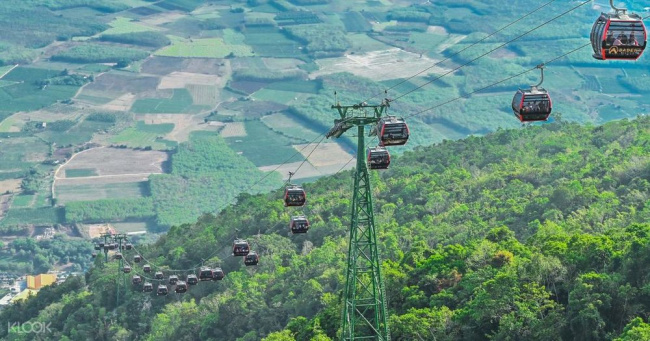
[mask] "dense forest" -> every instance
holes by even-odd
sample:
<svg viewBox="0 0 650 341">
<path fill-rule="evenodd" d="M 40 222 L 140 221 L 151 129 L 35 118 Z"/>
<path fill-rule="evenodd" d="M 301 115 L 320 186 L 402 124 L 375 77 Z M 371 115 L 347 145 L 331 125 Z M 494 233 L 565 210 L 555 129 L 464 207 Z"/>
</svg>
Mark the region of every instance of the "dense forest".
<svg viewBox="0 0 650 341">
<path fill-rule="evenodd" d="M 393 340 L 649 340 L 650 330 L 646 318 L 650 312 L 650 267 L 646 261 L 650 248 L 650 117 L 641 117 L 632 121 L 623 120 L 596 127 L 563 122 L 495 132 L 490 135 L 417 148 L 392 161 L 390 171 L 372 173 L 376 214 Z M 117 262 L 98 263 L 83 277 L 72 278 L 60 285 L 44 289 L 38 296 L 6 309 L 0 314 L 0 323 L 34 321 L 51 322 L 52 334 L 39 335 L 48 340 L 295 340 L 335 340 L 340 323 L 340 303 L 343 286 L 349 217 L 351 172 L 344 172 L 307 185 L 308 201 L 305 211 L 313 225 L 307 235 L 291 236 L 286 225 L 293 211 L 283 207 L 280 190 L 266 195 L 240 195 L 237 205 L 224 209 L 218 216 L 204 215 L 196 223 L 176 226 L 154 244 L 139 249 L 154 266 L 161 269 L 187 269 L 197 264 L 218 264 L 227 272 L 224 281 L 198 284 L 186 294 L 161 297 L 142 293 L 135 287 L 116 301 Z M 228 255 L 233 236 L 246 237 L 261 257 L 258 267 L 245 267 L 240 259 Z M 8 340 L 27 340 L 29 335 L 10 332 Z"/>
</svg>

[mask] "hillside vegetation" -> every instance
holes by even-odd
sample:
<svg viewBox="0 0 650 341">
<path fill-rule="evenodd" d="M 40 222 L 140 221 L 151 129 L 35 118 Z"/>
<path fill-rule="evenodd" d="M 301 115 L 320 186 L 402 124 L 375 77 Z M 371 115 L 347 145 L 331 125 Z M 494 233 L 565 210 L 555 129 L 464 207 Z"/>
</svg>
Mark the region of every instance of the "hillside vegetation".
<svg viewBox="0 0 650 341">
<path fill-rule="evenodd" d="M 389 171 L 372 174 L 381 254 L 387 293 L 392 340 L 646 340 L 650 335 L 650 327 L 643 318 L 650 313 L 650 267 L 647 259 L 650 252 L 650 117 L 614 122 L 596 127 L 561 122 L 513 130 L 501 130 L 489 135 L 415 149 L 394 160 Z M 340 306 L 347 248 L 351 178 L 349 171 L 306 186 L 308 201 L 305 211 L 313 225 L 307 235 L 291 236 L 286 225 L 293 212 L 283 207 L 280 190 L 267 195 L 241 195 L 237 204 L 222 211 L 218 216 L 204 215 L 195 223 L 174 227 L 155 244 L 140 250 L 158 268 L 187 269 L 201 263 L 222 265 L 227 277 L 221 282 L 201 283 L 182 296 L 156 297 L 133 290 L 116 305 L 115 289 L 116 263 L 97 264 L 84 278 L 70 278 L 65 284 L 44 289 L 37 297 L 4 310 L 0 315 L 0 326 L 11 320 L 51 322 L 52 334 L 43 337 L 52 340 L 193 340 L 334 340 L 340 323 Z M 241 260 L 227 255 L 234 236 L 246 237 L 261 255 L 259 266 L 245 269 Z M 24 340 L 26 335 L 11 332 L 8 340 Z"/>
</svg>

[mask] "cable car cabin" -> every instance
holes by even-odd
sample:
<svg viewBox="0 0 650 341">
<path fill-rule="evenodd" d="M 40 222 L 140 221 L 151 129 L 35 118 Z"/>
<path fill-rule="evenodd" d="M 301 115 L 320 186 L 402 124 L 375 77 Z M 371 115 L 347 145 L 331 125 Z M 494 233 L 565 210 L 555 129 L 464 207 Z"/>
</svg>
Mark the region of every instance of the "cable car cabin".
<svg viewBox="0 0 650 341">
<path fill-rule="evenodd" d="M 163 272 L 159 271 L 154 273 L 154 278 L 160 280 L 164 279 L 164 275 Z"/>
<path fill-rule="evenodd" d="M 91 256 L 93 257 L 91 258 L 96 258 L 97 257 L 97 253 L 95 252 L 93 252 Z"/>
<path fill-rule="evenodd" d="M 514 97 L 513 96 L 512 108 L 516 117 L 522 122 L 547 121 L 552 111 L 552 102 L 548 92 L 544 89 L 533 86 L 530 90 L 518 90 Z"/>
<path fill-rule="evenodd" d="M 305 233 L 309 230 L 310 224 L 308 220 L 304 215 L 299 215 L 301 216 L 292 216 L 291 218 L 290 225 L 290 229 L 293 234 L 298 234 Z"/>
<path fill-rule="evenodd" d="M 409 129 L 404 119 L 393 116 L 388 116 L 381 119 L 378 123 L 376 129 L 380 142 L 380 146 L 394 146 L 403 145 L 407 143 L 410 133 Z"/>
<path fill-rule="evenodd" d="M 163 296 L 168 294 L 168 289 L 166 285 L 160 284 L 159 284 L 157 288 L 157 295 L 159 296 Z"/>
<path fill-rule="evenodd" d="M 303 206 L 306 201 L 306 194 L 304 190 L 301 186 L 295 185 L 290 185 L 285 188 L 285 194 L 284 198 L 285 206 Z"/>
<path fill-rule="evenodd" d="M 101 242 L 97 244 L 99 248 L 100 249 L 95 248 L 98 250 L 104 248 L 105 244 Z"/>
<path fill-rule="evenodd" d="M 375 147 L 373 148 L 368 148 L 367 159 L 368 165 L 370 169 L 387 169 L 390 164 L 390 157 L 389 153 L 387 149 L 382 147 Z"/>
<path fill-rule="evenodd" d="M 647 32 L 643 22 L 643 18 L 636 14 L 628 14 L 624 12 L 627 10 L 616 9 L 616 13 L 602 13 L 593 25 L 590 37 L 592 46 L 594 52 L 593 57 L 599 60 L 636 60 L 640 58 L 646 46 L 647 36 Z"/>
<path fill-rule="evenodd" d="M 202 281 L 208 281 L 213 279 L 213 271 L 212 269 L 207 267 L 202 267 L 199 274 L 199 279 Z M 188 277 L 188 282 L 189 280 L 189 275 Z"/>
<path fill-rule="evenodd" d="M 225 274 L 223 270 L 219 267 L 218 267 L 213 270 L 213 280 L 218 281 L 218 280 L 222 280 L 225 276 Z"/>
<path fill-rule="evenodd" d="M 134 257 L 134 261 L 135 263 L 139 263 L 141 260 L 141 256 L 137 255 L 135 256 Z"/>
<path fill-rule="evenodd" d="M 191 285 L 195 285 L 198 284 L 198 279 L 196 275 L 192 274 L 191 274 L 187 276 L 187 284 Z"/>
<path fill-rule="evenodd" d="M 175 291 L 177 293 L 183 293 L 187 292 L 188 288 L 188 286 L 186 282 L 182 281 L 178 281 L 176 284 Z"/>
<path fill-rule="evenodd" d="M 174 275 L 171 275 L 169 278 L 169 284 L 172 285 L 176 285 L 179 279 L 178 280 L 178 276 Z"/>
<path fill-rule="evenodd" d="M 124 266 L 123 268 L 123 272 L 126 273 L 130 273 L 132 269 L 131 268 L 131 267 L 127 265 L 128 266 Z"/>
<path fill-rule="evenodd" d="M 147 264 L 143 266 L 143 271 L 147 273 L 151 272 L 151 266 Z"/>
<path fill-rule="evenodd" d="M 250 252 L 250 248 L 248 243 L 246 240 L 236 239 L 234 243 L 233 248 L 233 252 L 234 256 L 246 256 Z"/>
<path fill-rule="evenodd" d="M 259 257 L 255 251 L 251 251 L 250 253 L 245 256 L 244 260 L 244 264 L 247 266 L 253 266 L 257 265 L 259 261 Z"/>
<path fill-rule="evenodd" d="M 114 254 L 113 258 L 116 259 L 123 259 L 123 255 L 119 252 L 118 252 Z"/>
<path fill-rule="evenodd" d="M 100 244 L 95 244 L 94 246 L 94 250 L 101 250 L 101 249 L 103 246 L 104 245 L 100 246 Z"/>
<path fill-rule="evenodd" d="M 114 250 L 118 248 L 118 245 L 115 243 L 111 243 L 113 244 L 109 244 L 109 250 Z"/>
<path fill-rule="evenodd" d="M 127 250 L 131 250 L 133 246 L 132 244 L 128 243 L 125 245 L 125 249 Z"/>
<path fill-rule="evenodd" d="M 153 291 L 153 287 L 152 283 L 148 282 L 145 282 L 143 286 L 143 292 L 151 292 Z"/>
<path fill-rule="evenodd" d="M 142 283 L 142 277 L 141 277 L 138 275 L 134 275 L 132 278 L 132 284 L 135 285 Z"/>
</svg>

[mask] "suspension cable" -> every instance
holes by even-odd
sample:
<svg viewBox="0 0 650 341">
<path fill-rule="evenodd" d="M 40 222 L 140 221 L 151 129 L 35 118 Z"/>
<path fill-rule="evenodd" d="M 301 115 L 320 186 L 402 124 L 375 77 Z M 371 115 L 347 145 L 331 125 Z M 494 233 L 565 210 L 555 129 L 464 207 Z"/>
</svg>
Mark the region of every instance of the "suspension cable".
<svg viewBox="0 0 650 341">
<path fill-rule="evenodd" d="M 477 45 L 482 42 L 491 37 L 522 20 L 527 17 L 535 13 L 556 1 L 557 0 L 552 0 L 548 2 L 528 13 L 516 20 L 497 30 L 483 38 L 477 41 L 446 58 L 437 62 L 429 67 L 409 77 L 386 89 L 385 92 L 389 90 L 393 89 L 402 84 L 429 70 L 438 65 L 448 60 L 470 48 Z M 364 101 L 366 102 L 381 95 L 375 95 Z"/>
</svg>

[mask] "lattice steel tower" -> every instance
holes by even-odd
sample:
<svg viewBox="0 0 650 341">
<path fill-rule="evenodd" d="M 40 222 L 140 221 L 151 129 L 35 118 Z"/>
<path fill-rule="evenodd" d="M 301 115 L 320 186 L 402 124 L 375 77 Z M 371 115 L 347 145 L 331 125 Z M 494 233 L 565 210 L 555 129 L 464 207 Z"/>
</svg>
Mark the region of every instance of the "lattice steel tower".
<svg viewBox="0 0 650 341">
<path fill-rule="evenodd" d="M 341 340 L 367 340 L 386 341 L 390 340 L 389 328 L 387 323 L 385 290 L 382 279 L 378 251 L 371 190 L 368 168 L 366 163 L 364 134 L 366 125 L 370 125 L 374 128 L 388 107 L 389 100 L 384 100 L 381 105 L 368 105 L 364 103 L 350 106 L 333 105 L 332 109 L 337 109 L 342 119 L 336 119 L 334 127 L 327 133 L 326 138 L 333 136 L 337 138 L 350 128 L 357 126 L 358 130 L 358 147 L 351 215 L 350 235 L 342 323 Z"/>
</svg>

